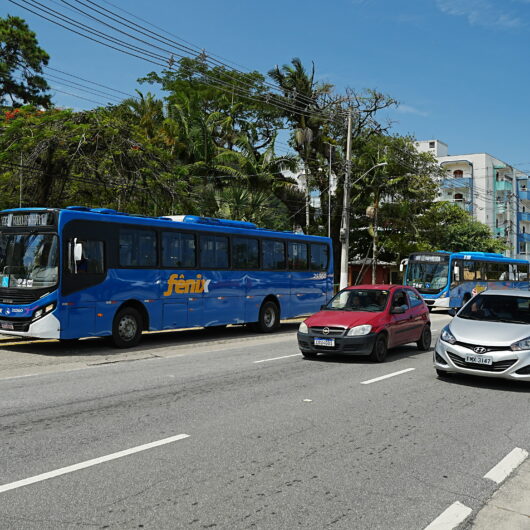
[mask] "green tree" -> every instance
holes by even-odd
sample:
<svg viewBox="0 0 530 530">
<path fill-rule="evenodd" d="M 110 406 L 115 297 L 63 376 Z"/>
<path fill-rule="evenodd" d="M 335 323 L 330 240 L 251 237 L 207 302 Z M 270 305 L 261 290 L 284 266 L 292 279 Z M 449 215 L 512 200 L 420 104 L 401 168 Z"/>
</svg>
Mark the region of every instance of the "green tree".
<svg viewBox="0 0 530 530">
<path fill-rule="evenodd" d="M 487 225 L 473 219 L 471 215 L 456 204 L 445 202 L 436 202 L 421 216 L 417 218 L 422 241 L 421 250 L 445 250 L 454 252 L 463 251 L 504 252 L 508 247 L 503 240 L 495 238 Z"/>
<path fill-rule="evenodd" d="M 35 33 L 31 31 L 23 19 L 8 15 L 7 18 L 0 18 L 0 105 L 6 105 L 17 107 L 27 104 L 32 104 L 38 106 L 49 107 L 51 103 L 50 95 L 46 93 L 49 88 L 47 83 L 42 76 L 42 67 L 48 64 L 49 56 L 38 44 Z"/>
</svg>

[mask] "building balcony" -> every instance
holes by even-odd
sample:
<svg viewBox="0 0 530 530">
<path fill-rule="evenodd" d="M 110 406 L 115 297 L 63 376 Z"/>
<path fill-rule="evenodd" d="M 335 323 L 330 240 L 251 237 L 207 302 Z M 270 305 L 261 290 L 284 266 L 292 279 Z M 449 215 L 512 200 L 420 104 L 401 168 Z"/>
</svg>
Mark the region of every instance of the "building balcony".
<svg viewBox="0 0 530 530">
<path fill-rule="evenodd" d="M 518 212 L 518 217 L 519 221 L 529 221 L 530 223 L 530 213 L 528 212 Z"/>
<path fill-rule="evenodd" d="M 452 177 L 453 178 L 448 178 L 442 179 L 441 186 L 442 190 L 444 188 L 454 189 L 461 188 L 471 188 L 472 184 L 472 178 L 468 177 L 460 177 L 456 178 Z"/>
<path fill-rule="evenodd" d="M 498 191 L 513 191 L 513 182 L 509 181 L 495 181 L 495 189 Z"/>
<path fill-rule="evenodd" d="M 518 236 L 518 241 L 521 242 L 530 242 L 530 233 L 519 233 Z"/>
<path fill-rule="evenodd" d="M 496 214 L 501 214 L 505 213 L 507 208 L 505 203 L 503 202 L 497 202 L 495 206 L 495 207 Z"/>
<path fill-rule="evenodd" d="M 495 238 L 496 237 L 503 237 L 505 234 L 505 228 L 501 227 L 497 228 L 496 228 L 493 230 Z"/>
<path fill-rule="evenodd" d="M 530 201 L 530 191 L 526 190 L 519 189 L 518 194 L 519 199 L 523 200 L 527 200 Z"/>
</svg>

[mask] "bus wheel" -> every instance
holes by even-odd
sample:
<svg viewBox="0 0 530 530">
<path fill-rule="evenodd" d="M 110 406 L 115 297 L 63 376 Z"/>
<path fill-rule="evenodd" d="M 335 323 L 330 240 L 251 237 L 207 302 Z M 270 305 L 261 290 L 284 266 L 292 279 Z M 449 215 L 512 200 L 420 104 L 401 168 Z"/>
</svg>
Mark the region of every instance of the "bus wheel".
<svg viewBox="0 0 530 530">
<path fill-rule="evenodd" d="M 270 300 L 263 303 L 260 309 L 258 322 L 256 323 L 256 327 L 257 331 L 265 333 L 274 331 L 274 330 L 278 329 L 280 322 L 280 318 L 279 309 L 276 303 Z"/>
<path fill-rule="evenodd" d="M 119 348 L 127 348 L 137 345 L 140 341 L 142 329 L 142 318 L 139 312 L 135 309 L 131 307 L 126 307 L 120 310 L 119 310 L 114 319 L 112 335 L 112 341 L 115 346 Z"/>
</svg>

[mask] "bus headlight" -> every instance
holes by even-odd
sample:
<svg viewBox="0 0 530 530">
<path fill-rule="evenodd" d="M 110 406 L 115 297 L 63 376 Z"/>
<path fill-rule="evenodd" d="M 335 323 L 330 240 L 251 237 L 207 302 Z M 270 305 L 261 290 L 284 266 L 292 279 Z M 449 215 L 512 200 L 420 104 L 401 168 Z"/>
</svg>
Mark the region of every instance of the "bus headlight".
<svg viewBox="0 0 530 530">
<path fill-rule="evenodd" d="M 40 308 L 35 311 L 33 316 L 33 320 L 36 320 L 49 313 L 53 311 L 56 305 L 54 301 L 53 303 L 46 305 L 48 306 L 42 307 Z"/>
<path fill-rule="evenodd" d="M 301 333 L 307 334 L 308 332 L 308 326 L 304 323 L 306 322 L 302 322 L 299 327 L 299 330 L 297 330 Z"/>
<path fill-rule="evenodd" d="M 352 328 L 347 332 L 347 336 L 359 336 L 366 335 L 371 332 L 373 326 L 369 325 L 359 325 L 361 326 L 356 326 Z"/>
</svg>

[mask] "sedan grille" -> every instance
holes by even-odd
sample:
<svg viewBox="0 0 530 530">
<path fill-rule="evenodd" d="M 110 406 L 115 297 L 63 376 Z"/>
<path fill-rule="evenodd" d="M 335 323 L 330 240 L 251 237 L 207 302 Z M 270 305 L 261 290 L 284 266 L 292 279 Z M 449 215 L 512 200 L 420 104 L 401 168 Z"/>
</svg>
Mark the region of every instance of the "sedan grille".
<svg viewBox="0 0 530 530">
<path fill-rule="evenodd" d="M 510 351 L 510 345 L 500 346 L 483 346 L 478 344 L 474 344 L 457 341 L 455 344 L 471 350 L 474 351 L 474 348 L 480 347 L 484 347 L 485 351 L 481 353 L 486 353 L 496 351 L 506 351 L 506 350 Z"/>
<path fill-rule="evenodd" d="M 453 363 L 458 367 L 466 368 L 476 370 L 486 371 L 493 372 L 502 372 L 510 368 L 513 364 L 517 362 L 517 359 L 512 359 L 495 362 L 491 365 L 486 365 L 466 362 L 464 359 L 457 355 L 450 352 L 447 352 Z"/>
<path fill-rule="evenodd" d="M 312 327 L 311 326 L 310 331 L 314 334 L 328 337 L 341 336 L 345 333 L 345 328 L 341 327 L 337 327 L 329 326 L 330 327 L 322 326 Z M 328 329 L 328 333 L 324 333 L 324 329 Z"/>
</svg>

